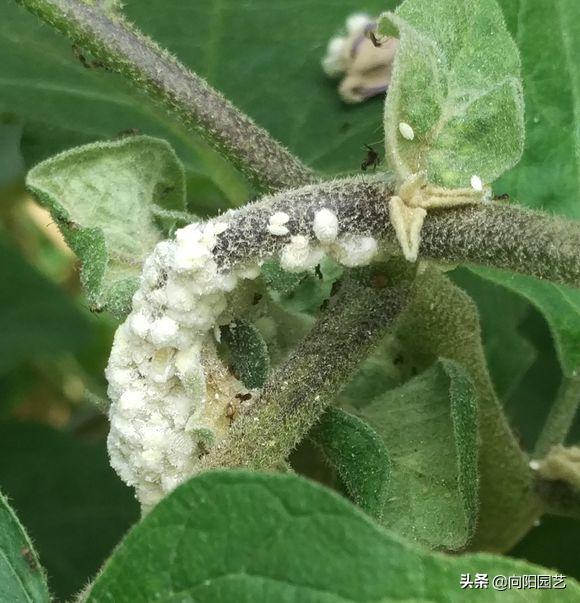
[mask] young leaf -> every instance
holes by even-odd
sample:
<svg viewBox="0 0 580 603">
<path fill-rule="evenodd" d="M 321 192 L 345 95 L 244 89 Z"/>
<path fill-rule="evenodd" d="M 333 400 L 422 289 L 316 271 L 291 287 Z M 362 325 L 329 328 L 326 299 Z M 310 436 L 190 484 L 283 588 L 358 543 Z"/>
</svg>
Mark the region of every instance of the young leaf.
<svg viewBox="0 0 580 603">
<path fill-rule="evenodd" d="M 377 519 L 382 517 L 390 480 L 391 464 L 389 455 L 381 439 L 369 425 L 360 419 L 336 407 L 329 407 L 319 422 L 309 433 L 310 439 L 319 447 L 331 466 L 335 468 L 353 501 L 371 516 Z"/>
<path fill-rule="evenodd" d="M 179 487 L 165 499 L 130 532 L 108 561 L 86 596 L 89 603 L 112 601 L 191 600 L 202 602 L 322 601 L 326 602 L 415 601 L 439 603 L 458 603 L 466 600 L 466 593 L 459 587 L 461 574 L 478 572 L 489 574 L 490 588 L 479 589 L 477 601 L 505 601 L 505 594 L 491 589 L 491 579 L 496 575 L 550 574 L 554 573 L 520 561 L 489 555 L 446 556 L 414 547 L 374 523 L 358 509 L 327 489 L 293 475 L 271 475 L 243 472 L 215 472 L 202 474 Z M 580 595 L 580 585 L 568 578 L 565 589 L 558 591 L 557 600 L 563 603 L 576 601 Z M 551 590 L 525 590 L 525 600 L 530 603 L 554 601 L 556 597 Z"/>
<path fill-rule="evenodd" d="M 470 268 L 478 275 L 492 282 L 507 288 L 522 296 L 535 306 L 544 316 L 551 330 L 564 374 L 569 377 L 577 375 L 580 370 L 580 290 L 543 281 L 527 276 L 489 268 Z"/>
<path fill-rule="evenodd" d="M 405 384 L 379 396 L 358 413 L 380 436 L 392 459 L 391 481 L 388 498 L 384 501 L 383 524 L 409 539 L 433 548 L 459 549 L 465 546 L 474 532 L 477 513 L 477 417 L 475 389 L 466 371 L 455 361 L 441 359 L 437 364 Z"/>
<path fill-rule="evenodd" d="M 141 135 L 112 142 L 91 144 L 64 152 L 35 166 L 27 175 L 27 186 L 40 202 L 48 207 L 70 246 L 80 258 L 82 265 L 81 279 L 91 303 L 98 308 L 107 308 L 120 318 L 129 310 L 131 297 L 136 288 L 142 263 L 154 246 L 164 235 L 154 218 L 156 205 L 166 210 L 183 210 L 185 206 L 185 183 L 182 165 L 167 142 Z"/>
<path fill-rule="evenodd" d="M 0 600 L 12 603 L 25 603 L 38 602 L 47 603 L 50 599 L 48 589 L 43 570 L 40 565 L 38 556 L 30 540 L 4 496 L 0 492 Z"/>
<path fill-rule="evenodd" d="M 410 305 L 400 320 L 397 335 L 414 367 L 419 371 L 427 369 L 439 356 L 454 360 L 467 370 L 476 388 L 478 401 L 479 467 L 480 480 L 478 525 L 474 539 L 474 546 L 489 550 L 502 550 L 513 545 L 528 529 L 537 515 L 537 502 L 531 490 L 531 480 L 527 461 L 511 431 L 495 392 L 487 368 L 481 338 L 477 310 L 471 299 L 434 268 L 418 277 L 416 293 Z"/>
<path fill-rule="evenodd" d="M 230 362 L 243 384 L 250 389 L 262 387 L 266 380 L 270 366 L 268 349 L 260 332 L 252 323 L 239 319 L 222 329 L 222 336 L 230 352 Z"/>
<path fill-rule="evenodd" d="M 472 175 L 477 175 L 486 183 L 490 183 L 515 164 L 522 153 L 524 139 L 523 102 L 519 77 L 520 63 L 517 48 L 506 29 L 501 11 L 495 0 L 405 0 L 395 12 L 383 15 L 378 30 L 385 35 L 398 35 L 400 40 L 385 109 L 385 135 L 387 155 L 391 166 L 402 180 L 415 173 L 426 171 L 428 182 L 450 188 L 469 187 Z"/>
</svg>

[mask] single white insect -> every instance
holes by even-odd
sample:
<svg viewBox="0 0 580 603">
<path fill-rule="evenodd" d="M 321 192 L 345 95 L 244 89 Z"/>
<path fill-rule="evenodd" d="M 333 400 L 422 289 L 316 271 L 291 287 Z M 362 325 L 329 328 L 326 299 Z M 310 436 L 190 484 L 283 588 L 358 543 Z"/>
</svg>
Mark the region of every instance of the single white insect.
<svg viewBox="0 0 580 603">
<path fill-rule="evenodd" d="M 483 183 L 482 179 L 478 176 L 474 174 L 471 178 L 470 182 L 471 186 L 474 190 L 479 192 L 483 191 Z"/>
<path fill-rule="evenodd" d="M 318 240 L 322 243 L 329 244 L 333 242 L 337 237 L 339 228 L 337 215 L 326 207 L 316 212 L 313 223 L 313 231 Z"/>
<path fill-rule="evenodd" d="M 275 225 L 269 224 L 267 227 L 268 232 L 273 235 L 276 236 L 283 236 L 289 234 L 289 230 L 286 226 L 280 225 Z"/>
<path fill-rule="evenodd" d="M 291 242 L 283 248 L 280 258 L 280 264 L 284 270 L 291 272 L 299 272 L 313 267 L 320 262 L 324 254 L 322 249 L 311 247 L 307 237 L 303 235 L 291 236 Z"/>
<path fill-rule="evenodd" d="M 272 215 L 271 215 L 269 219 L 269 223 L 273 225 L 283 225 L 287 223 L 289 221 L 290 217 L 287 213 L 283 212 L 277 212 Z"/>
<path fill-rule="evenodd" d="M 414 140 L 415 134 L 413 128 L 408 123 L 404 122 L 400 122 L 398 126 L 401 136 L 407 140 L 411 141 Z"/>
</svg>

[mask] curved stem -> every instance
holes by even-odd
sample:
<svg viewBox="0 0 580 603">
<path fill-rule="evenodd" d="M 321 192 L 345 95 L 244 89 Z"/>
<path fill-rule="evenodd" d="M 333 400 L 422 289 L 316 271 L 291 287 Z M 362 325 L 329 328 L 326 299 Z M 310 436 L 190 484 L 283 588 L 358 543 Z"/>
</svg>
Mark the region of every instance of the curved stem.
<svg viewBox="0 0 580 603">
<path fill-rule="evenodd" d="M 389 329 L 406 304 L 408 295 L 407 284 L 382 289 L 372 286 L 373 274 L 364 271 L 364 278 L 347 277 L 312 331 L 294 350 L 288 360 L 276 369 L 264 387 L 261 397 L 248 412 L 235 422 L 228 438 L 213 449 L 203 462 L 203 470 L 221 467 L 248 467 L 256 469 L 268 469 L 285 460 L 296 445 L 306 434 L 367 355 Z"/>
<path fill-rule="evenodd" d="M 61 31 L 74 42 L 89 50 L 107 67 L 124 75 L 138 87 L 163 104 L 167 110 L 181 119 L 186 126 L 198 133 L 232 161 L 234 165 L 258 184 L 266 188 L 275 189 L 315 181 L 314 174 L 285 148 L 205 81 L 123 19 L 120 15 L 109 16 L 100 8 L 78 0 L 16 0 L 22 5 L 48 23 Z"/>
</svg>

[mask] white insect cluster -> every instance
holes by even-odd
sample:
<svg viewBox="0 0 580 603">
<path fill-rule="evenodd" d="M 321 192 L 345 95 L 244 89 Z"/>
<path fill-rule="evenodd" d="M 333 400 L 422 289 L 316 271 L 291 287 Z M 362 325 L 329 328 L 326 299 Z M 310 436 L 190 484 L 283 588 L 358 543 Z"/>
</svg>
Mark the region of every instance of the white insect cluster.
<svg viewBox="0 0 580 603">
<path fill-rule="evenodd" d="M 228 296 L 242 279 L 255 279 L 259 274 L 259 264 L 241 265 L 228 271 L 219 269 L 214 253 L 218 238 L 228 229 L 227 215 L 205 223 L 195 223 L 177 231 L 174 239 L 160 242 L 145 262 L 138 291 L 134 294 L 132 311 L 116 333 L 106 373 L 111 403 L 109 414 L 111 427 L 107 443 L 111 464 L 124 481 L 135 488 L 137 497 L 146 511 L 180 483 L 195 473 L 204 454 L 226 437 L 229 429 L 228 406 L 238 395 L 249 392 L 226 368 L 216 354 L 215 337 L 219 335 L 219 326 L 230 322 L 231 316 L 227 311 Z M 280 254 L 281 266 L 290 271 L 301 271 L 315 266 L 327 252 L 347 267 L 368 264 L 377 252 L 377 241 L 371 237 L 339 232 L 339 221 L 333 211 L 322 209 L 316 213 L 312 226 L 316 241 L 303 234 L 292 235 Z M 289 235 L 289 215 L 278 211 L 270 217 L 265 229 L 274 237 Z"/>
<path fill-rule="evenodd" d="M 300 234 L 291 237 L 290 243 L 283 248 L 280 259 L 281 267 L 290 272 L 299 272 L 312 268 L 318 264 L 324 255 L 328 255 L 345 266 L 354 267 L 366 265 L 371 262 L 378 249 L 378 242 L 372 237 L 347 233 L 339 235 L 339 223 L 336 214 L 329 209 L 323 208 L 315 213 L 312 227 L 316 238 L 316 242 L 312 242 L 305 236 Z"/>
</svg>

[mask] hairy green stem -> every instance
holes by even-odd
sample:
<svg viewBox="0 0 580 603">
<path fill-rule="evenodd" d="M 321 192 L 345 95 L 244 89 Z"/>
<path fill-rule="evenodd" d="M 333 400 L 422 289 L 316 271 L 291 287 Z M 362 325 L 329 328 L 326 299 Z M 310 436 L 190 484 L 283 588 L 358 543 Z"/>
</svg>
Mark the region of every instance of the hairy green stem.
<svg viewBox="0 0 580 603">
<path fill-rule="evenodd" d="M 181 119 L 184 124 L 199 134 L 231 160 L 233 164 L 260 186 L 276 189 L 315 181 L 314 174 L 286 149 L 198 75 L 192 72 L 118 15 L 108 15 L 99 8 L 78 0 L 16 0 L 47 23 L 58 29 L 78 45 L 91 51 L 106 67 L 122 74 Z"/>
<path fill-rule="evenodd" d="M 459 208 L 429 211 L 424 224 L 419 254 L 420 258 L 453 263 L 467 263 L 503 268 L 547 280 L 580 287 L 580 223 L 502 203 L 490 203 Z M 287 225 L 292 234 L 303 234 L 313 239 L 312 222 L 316 211 L 324 207 L 334 211 L 338 217 L 340 233 L 369 234 L 382 241 L 386 249 L 394 254 L 399 253 L 394 231 L 389 218 L 388 201 L 393 191 L 391 184 L 380 177 L 366 179 L 357 177 L 316 184 L 280 192 L 243 207 L 231 213 L 231 227 L 224 236 L 217 250 L 223 264 L 234 263 L 252 258 L 268 257 L 278 252 L 290 237 L 272 237 L 267 230 L 269 217 L 275 212 L 283 211 L 291 217 Z"/>
<path fill-rule="evenodd" d="M 223 467 L 249 467 L 257 469 L 271 469 L 278 463 L 284 461 L 296 445 L 306 434 L 341 388 L 347 382 L 361 362 L 389 329 L 406 304 L 408 293 L 407 285 L 378 288 L 372 285 L 374 280 L 371 274 L 362 279 L 347 277 L 312 331 L 297 347 L 286 362 L 276 368 L 264 388 L 261 396 L 250 411 L 235 422 L 228 438 L 209 453 L 204 462 L 204 469 Z"/>
<path fill-rule="evenodd" d="M 552 447 L 564 443 L 574 419 L 580 403 L 580 376 L 565 378 L 561 386 L 557 397 L 550 411 L 546 421 L 536 443 L 533 455 L 537 460 L 547 455 Z"/>
</svg>

